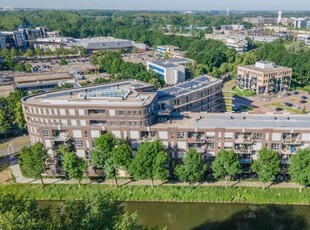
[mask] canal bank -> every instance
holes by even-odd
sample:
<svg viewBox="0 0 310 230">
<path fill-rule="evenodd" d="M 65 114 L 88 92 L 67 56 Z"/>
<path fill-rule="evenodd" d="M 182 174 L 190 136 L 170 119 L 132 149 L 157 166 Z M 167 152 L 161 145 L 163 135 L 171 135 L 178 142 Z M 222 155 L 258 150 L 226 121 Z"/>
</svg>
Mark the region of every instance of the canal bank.
<svg viewBox="0 0 310 230">
<path fill-rule="evenodd" d="M 126 185 L 115 188 L 114 186 L 93 184 L 83 185 L 79 188 L 77 184 L 48 184 L 43 187 L 38 184 L 11 184 L 9 185 L 0 185 L 0 193 L 5 194 L 13 194 L 17 196 L 27 196 L 34 199 L 41 200 L 63 200 L 82 199 L 92 193 L 98 191 L 105 194 L 109 194 L 113 200 L 122 201 L 135 201 L 170 202 L 184 202 L 207 203 L 232 203 L 263 204 L 310 205 L 310 189 L 305 189 L 301 194 L 298 189 L 286 188 L 271 188 L 265 189 L 253 187 L 230 187 L 226 189 L 222 187 L 188 186 L 156 186 L 153 188 L 150 186 L 136 186 Z"/>
</svg>

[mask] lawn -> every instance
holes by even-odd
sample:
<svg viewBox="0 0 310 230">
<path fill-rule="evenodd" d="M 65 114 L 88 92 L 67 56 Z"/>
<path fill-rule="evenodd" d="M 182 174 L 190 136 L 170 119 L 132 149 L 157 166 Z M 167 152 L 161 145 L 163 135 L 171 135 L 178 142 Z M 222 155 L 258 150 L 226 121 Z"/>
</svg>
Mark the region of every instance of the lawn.
<svg viewBox="0 0 310 230">
<path fill-rule="evenodd" d="M 14 194 L 18 196 L 27 196 L 39 200 L 57 200 L 82 199 L 95 191 L 100 191 L 103 193 L 110 194 L 112 199 L 119 201 L 155 201 L 178 202 L 211 202 L 234 203 L 277 204 L 299 204 L 310 205 L 310 189 L 306 189 L 301 193 L 296 189 L 269 188 L 265 190 L 261 188 L 231 187 L 227 189 L 223 187 L 210 187 L 188 186 L 157 186 L 153 188 L 150 186 L 122 186 L 117 188 L 107 185 L 82 185 L 79 189 L 77 184 L 66 185 L 60 184 L 54 184 L 46 185 L 43 189 L 41 185 L 35 184 L 12 184 L 10 185 L 0 185 L 0 193 L 9 194 Z"/>
<path fill-rule="evenodd" d="M 255 92 L 251 92 L 248 90 L 243 90 L 243 91 L 236 87 L 235 87 L 231 90 L 236 94 L 234 95 L 246 97 L 254 96 L 255 94 Z"/>
<path fill-rule="evenodd" d="M 265 106 L 272 106 L 276 108 L 281 108 L 287 111 L 294 113 L 300 114 L 302 113 L 301 110 L 295 109 L 291 107 L 283 105 L 283 104 L 278 102 L 276 103 L 268 104 Z"/>
</svg>

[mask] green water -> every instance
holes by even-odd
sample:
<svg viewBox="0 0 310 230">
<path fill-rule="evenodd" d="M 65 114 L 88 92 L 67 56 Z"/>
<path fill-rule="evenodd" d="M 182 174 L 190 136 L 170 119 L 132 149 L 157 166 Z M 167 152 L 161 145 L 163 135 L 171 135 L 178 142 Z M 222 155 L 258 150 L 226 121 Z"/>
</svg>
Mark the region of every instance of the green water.
<svg viewBox="0 0 310 230">
<path fill-rule="evenodd" d="M 180 203 L 158 202 L 124 202 L 125 210 L 131 213 L 137 211 L 143 225 L 150 227 L 157 226 L 161 228 L 165 227 L 169 230 L 202 230 L 206 229 L 215 230 L 294 230 L 310 230 L 310 206 L 297 206 L 291 205 L 287 206 L 275 205 L 262 205 L 240 204 L 225 204 L 203 203 Z M 39 204 L 42 207 L 53 206 L 58 203 L 55 201 L 40 201 Z"/>
</svg>

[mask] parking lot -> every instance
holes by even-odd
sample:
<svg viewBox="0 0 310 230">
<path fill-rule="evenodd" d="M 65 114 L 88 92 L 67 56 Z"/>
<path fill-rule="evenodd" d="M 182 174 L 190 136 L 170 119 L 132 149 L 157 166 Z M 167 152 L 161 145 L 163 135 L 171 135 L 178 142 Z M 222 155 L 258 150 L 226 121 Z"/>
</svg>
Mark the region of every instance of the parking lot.
<svg viewBox="0 0 310 230">
<path fill-rule="evenodd" d="M 275 113 L 302 113 L 304 108 L 308 114 L 310 111 L 310 97 L 309 93 L 300 91 L 291 91 L 284 94 L 277 94 L 270 96 L 261 96 L 241 97 L 236 97 L 235 104 L 238 109 L 239 106 L 239 112 L 245 111 L 249 108 L 249 112 L 262 113 L 272 112 Z"/>
<path fill-rule="evenodd" d="M 122 54 L 122 57 L 125 62 L 141 63 L 142 64 L 146 65 L 147 60 L 148 61 L 152 62 L 152 61 L 156 60 L 156 59 L 153 54 L 153 51 L 149 51 L 144 53 L 130 54 Z"/>
</svg>

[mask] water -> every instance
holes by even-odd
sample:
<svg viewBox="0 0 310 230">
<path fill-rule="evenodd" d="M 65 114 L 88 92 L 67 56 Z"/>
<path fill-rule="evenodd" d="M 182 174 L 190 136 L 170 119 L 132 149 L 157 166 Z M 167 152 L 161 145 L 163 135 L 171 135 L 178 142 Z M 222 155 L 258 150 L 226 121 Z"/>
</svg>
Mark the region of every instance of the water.
<svg viewBox="0 0 310 230">
<path fill-rule="evenodd" d="M 190 229 L 195 230 L 209 229 L 216 230 L 251 230 L 255 229 L 262 230 L 282 230 L 287 229 L 306 230 L 310 229 L 310 206 L 291 206 L 269 205 L 230 204 L 187 203 L 166 203 L 144 202 L 127 202 L 125 207 L 128 212 L 132 212 L 136 211 L 141 219 L 142 223 L 147 226 L 167 227 L 168 230 L 186 230 Z"/>
<path fill-rule="evenodd" d="M 292 205 L 288 206 L 274 205 L 230 204 L 198 203 L 179 203 L 157 202 L 125 202 L 125 210 L 131 213 L 137 211 L 143 225 L 150 227 L 158 226 L 160 229 L 166 226 L 168 230 L 242 230 L 310 230 L 310 206 L 296 206 Z M 54 206 L 58 202 L 52 201 L 40 201 L 40 206 L 43 207 L 50 205 Z"/>
</svg>

